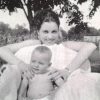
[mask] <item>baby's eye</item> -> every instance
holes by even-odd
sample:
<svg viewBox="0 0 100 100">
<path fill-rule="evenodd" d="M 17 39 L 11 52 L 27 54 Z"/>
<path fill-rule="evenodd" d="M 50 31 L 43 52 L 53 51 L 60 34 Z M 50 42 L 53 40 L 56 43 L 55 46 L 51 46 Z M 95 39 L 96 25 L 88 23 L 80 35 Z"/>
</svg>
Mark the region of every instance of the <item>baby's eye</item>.
<svg viewBox="0 0 100 100">
<path fill-rule="evenodd" d="M 44 65 L 44 63 L 40 62 L 39 63 L 39 64 Z"/>
</svg>

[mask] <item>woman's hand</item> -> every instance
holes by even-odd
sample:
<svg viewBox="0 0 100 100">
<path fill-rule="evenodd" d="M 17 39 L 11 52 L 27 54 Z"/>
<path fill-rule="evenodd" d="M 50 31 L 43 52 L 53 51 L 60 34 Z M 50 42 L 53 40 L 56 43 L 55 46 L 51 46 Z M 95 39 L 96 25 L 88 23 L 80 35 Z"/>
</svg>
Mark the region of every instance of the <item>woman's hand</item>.
<svg viewBox="0 0 100 100">
<path fill-rule="evenodd" d="M 50 80 L 54 82 L 56 86 L 60 86 L 64 83 L 67 78 L 66 79 L 68 72 L 65 70 L 61 70 L 53 69 L 51 70 L 47 73 L 43 75 L 44 78 L 48 80 Z"/>
<path fill-rule="evenodd" d="M 60 76 L 60 74 L 59 70 L 55 69 L 53 69 L 51 70 L 45 74 L 48 78 L 48 79 L 53 80 Z"/>
<path fill-rule="evenodd" d="M 60 71 L 60 75 L 63 80 L 66 81 L 70 73 L 69 70 L 65 69 L 61 70 Z M 60 77 L 59 76 L 59 78 L 60 78 Z"/>
<path fill-rule="evenodd" d="M 58 70 L 58 74 L 59 72 L 58 76 L 54 77 L 54 79 L 53 79 L 55 82 L 57 86 L 61 86 L 67 79 L 69 75 L 69 71 L 66 69 L 62 69 L 64 70 Z"/>
</svg>

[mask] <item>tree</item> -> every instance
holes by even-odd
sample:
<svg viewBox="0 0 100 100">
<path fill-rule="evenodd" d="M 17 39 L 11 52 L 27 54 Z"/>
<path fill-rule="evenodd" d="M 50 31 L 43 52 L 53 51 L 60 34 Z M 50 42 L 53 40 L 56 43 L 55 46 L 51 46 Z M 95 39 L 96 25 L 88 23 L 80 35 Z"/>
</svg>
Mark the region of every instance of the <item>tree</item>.
<svg viewBox="0 0 100 100">
<path fill-rule="evenodd" d="M 61 0 L 0 0 L 0 9 L 6 9 L 7 8 L 8 9 L 10 13 L 17 10 L 17 8 L 19 8 L 23 9 L 24 12 L 27 19 L 29 23 L 30 29 L 33 29 L 31 28 L 32 26 L 32 21 L 33 15 L 33 11 L 36 12 L 37 10 L 49 8 L 54 8 L 54 4 L 55 5 L 61 4 Z M 26 6 L 27 9 L 25 9 Z"/>
<path fill-rule="evenodd" d="M 100 4 L 100 0 L 91 0 L 90 11 L 89 16 L 92 17 L 95 13 L 97 9 L 98 7 L 99 9 Z M 85 2 L 89 0 L 78 0 L 77 3 L 80 4 L 84 3 Z"/>
<path fill-rule="evenodd" d="M 11 35 L 19 37 L 20 36 L 29 34 L 30 36 L 28 29 L 24 28 L 23 26 L 17 25 L 16 24 L 16 28 L 12 30 L 12 32 L 13 34 Z"/>
<path fill-rule="evenodd" d="M 3 22 L 0 22 L 0 35 L 6 36 L 6 34 L 7 36 L 9 32 L 10 34 L 11 30 L 8 24 L 4 24 Z"/>
<path fill-rule="evenodd" d="M 76 30 L 77 27 L 73 27 L 69 29 L 71 30 L 68 31 L 68 37 L 67 35 L 69 41 L 70 40 L 80 40 L 84 37 L 81 36 L 84 34 L 78 33 L 76 32 L 77 28 Z"/>
<path fill-rule="evenodd" d="M 70 15 L 72 16 L 68 16 L 70 20 L 69 23 L 69 25 L 74 24 L 72 23 L 79 24 L 80 22 L 81 19 L 82 21 L 83 16 L 79 10 L 77 6 L 77 5 L 72 4 L 69 0 L 0 0 L 0 9 L 8 9 L 10 13 L 17 10 L 17 8 L 23 9 L 23 10 L 28 21 L 29 23 L 31 33 L 32 31 L 32 26 L 33 28 L 32 24 L 33 12 L 35 13 L 36 11 L 41 9 L 45 9 L 50 8 L 48 9 L 53 9 L 55 5 L 58 6 L 59 6 L 60 10 L 60 11 L 59 15 L 62 16 L 64 12 L 65 14 L 65 12 Z"/>
<path fill-rule="evenodd" d="M 83 24 L 83 26 L 87 25 L 83 23 L 85 22 L 81 21 L 83 20 L 83 16 L 77 5 L 78 4 L 81 4 L 87 1 L 88 0 L 78 0 L 76 5 L 75 3 L 74 5 L 71 1 L 72 0 L 0 0 L 0 9 L 8 9 L 10 13 L 17 10 L 17 8 L 19 8 L 23 10 L 27 19 L 29 23 L 30 28 L 30 32 L 32 32 L 33 31 L 32 20 L 34 14 L 32 13 L 34 13 L 38 10 L 43 9 L 48 9 L 46 8 L 53 9 L 55 5 L 56 6 L 59 6 L 60 10 L 59 16 L 63 16 L 63 13 L 66 13 L 68 16 L 68 20 L 69 18 L 68 22 L 70 26 L 71 25 L 74 23 L 77 27 L 81 25 L 82 26 Z M 93 8 L 90 13 L 90 16 L 93 15 L 96 10 L 96 9 L 100 4 L 100 0 L 92 0 L 92 4 L 90 4 L 94 7 Z"/>
<path fill-rule="evenodd" d="M 2 22 L 0 22 L 0 45 L 4 45 L 8 43 L 20 42 L 18 41 L 23 40 L 27 37 L 27 39 L 30 39 L 28 37 L 31 37 L 29 33 L 29 30 L 25 28 L 22 26 L 16 25 L 16 28 L 15 29 L 11 29 L 8 24 L 6 24 Z"/>
<path fill-rule="evenodd" d="M 99 30 L 95 29 L 97 28 L 91 27 L 87 27 L 87 29 L 83 30 L 77 32 L 78 28 L 77 30 L 77 27 L 72 27 L 68 32 L 68 36 L 67 36 L 69 40 L 82 40 L 84 36 L 100 36 L 100 34 Z"/>
<path fill-rule="evenodd" d="M 89 31 L 87 35 L 90 36 L 100 36 L 100 33 L 98 29 L 97 31 L 97 29 L 93 27 L 89 27 Z"/>
</svg>

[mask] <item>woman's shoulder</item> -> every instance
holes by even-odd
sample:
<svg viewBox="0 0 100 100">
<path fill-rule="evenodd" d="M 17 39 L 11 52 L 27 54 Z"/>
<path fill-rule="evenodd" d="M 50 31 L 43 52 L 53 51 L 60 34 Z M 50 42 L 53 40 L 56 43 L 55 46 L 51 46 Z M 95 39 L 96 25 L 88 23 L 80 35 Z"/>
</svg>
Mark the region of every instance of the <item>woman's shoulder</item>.
<svg viewBox="0 0 100 100">
<path fill-rule="evenodd" d="M 88 44 L 86 42 L 76 41 L 67 41 L 63 42 L 63 44 L 64 46 L 73 50 L 78 51 L 86 44 Z"/>
<path fill-rule="evenodd" d="M 33 51 L 36 47 L 42 45 L 37 42 L 37 45 L 36 43 L 34 44 L 33 45 L 34 41 L 29 40 L 25 41 L 29 43 L 25 46 L 19 49 L 15 54 L 15 56 L 23 61 L 28 64 L 29 64 L 31 57 L 31 55 Z M 29 44 L 30 41 L 31 44 Z"/>
<path fill-rule="evenodd" d="M 61 43 L 63 44 L 62 45 L 67 48 L 73 49 L 73 47 L 74 47 L 76 42 L 74 41 L 65 41 Z"/>
<path fill-rule="evenodd" d="M 69 41 L 65 41 L 67 42 L 62 42 L 60 45 L 60 49 L 58 46 L 59 50 L 63 51 L 63 54 L 65 52 L 66 53 L 67 51 L 67 55 L 69 52 L 69 54 L 73 53 L 71 54 L 75 53 L 76 55 L 76 50 L 72 48 L 74 47 L 71 47 L 70 43 L 73 43 Z"/>
<path fill-rule="evenodd" d="M 75 41 L 65 41 L 61 43 L 64 44 L 62 45 L 69 47 L 71 45 L 73 45 L 79 42 Z"/>
<path fill-rule="evenodd" d="M 32 45 L 41 44 L 39 40 L 33 39 L 35 40 L 32 39 L 28 39 L 30 40 L 26 40 L 22 42 L 23 44 L 31 46 L 29 45 Z"/>
<path fill-rule="evenodd" d="M 34 48 L 42 44 L 40 42 L 39 40 L 35 40 L 29 39 L 31 40 L 26 40 L 22 42 L 23 46 L 23 47 L 18 50 L 24 50 L 28 49 L 31 50 L 29 49 Z"/>
<path fill-rule="evenodd" d="M 20 49 L 24 47 L 38 45 L 36 44 L 41 44 L 39 40 L 30 40 L 32 39 L 28 40 L 22 41 L 18 43 L 9 44 L 0 48 L 1 51 L 3 52 L 5 49 L 6 51 L 9 50 L 14 53 L 15 53 Z"/>
<path fill-rule="evenodd" d="M 78 51 L 83 47 L 88 47 L 92 49 L 92 48 L 95 49 L 96 47 L 96 45 L 95 44 L 90 42 L 89 44 L 89 42 L 79 41 L 67 41 L 63 43 L 65 46 L 76 51 Z"/>
</svg>

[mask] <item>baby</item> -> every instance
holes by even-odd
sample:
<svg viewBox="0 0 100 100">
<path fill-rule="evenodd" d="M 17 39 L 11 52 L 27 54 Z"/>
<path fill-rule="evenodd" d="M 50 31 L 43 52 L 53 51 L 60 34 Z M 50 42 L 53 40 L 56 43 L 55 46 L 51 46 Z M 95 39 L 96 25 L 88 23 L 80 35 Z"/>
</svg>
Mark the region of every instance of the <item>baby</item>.
<svg viewBox="0 0 100 100">
<path fill-rule="evenodd" d="M 32 54 L 31 59 L 30 66 L 31 64 L 31 69 L 33 70 L 35 74 L 34 75 L 31 79 L 27 79 L 26 77 L 23 77 L 23 81 L 22 79 L 20 90 L 19 93 L 18 100 L 23 100 L 23 98 L 28 98 L 25 100 L 36 100 L 41 98 L 45 98 L 45 97 L 47 98 L 50 93 L 51 92 L 55 89 L 54 88 L 52 81 L 49 79 L 44 79 L 47 77 L 43 77 L 43 73 L 44 74 L 48 73 L 49 69 L 49 68 L 51 65 L 51 59 L 52 55 L 51 51 L 48 47 L 44 46 L 39 46 L 35 48 Z"/>
</svg>

